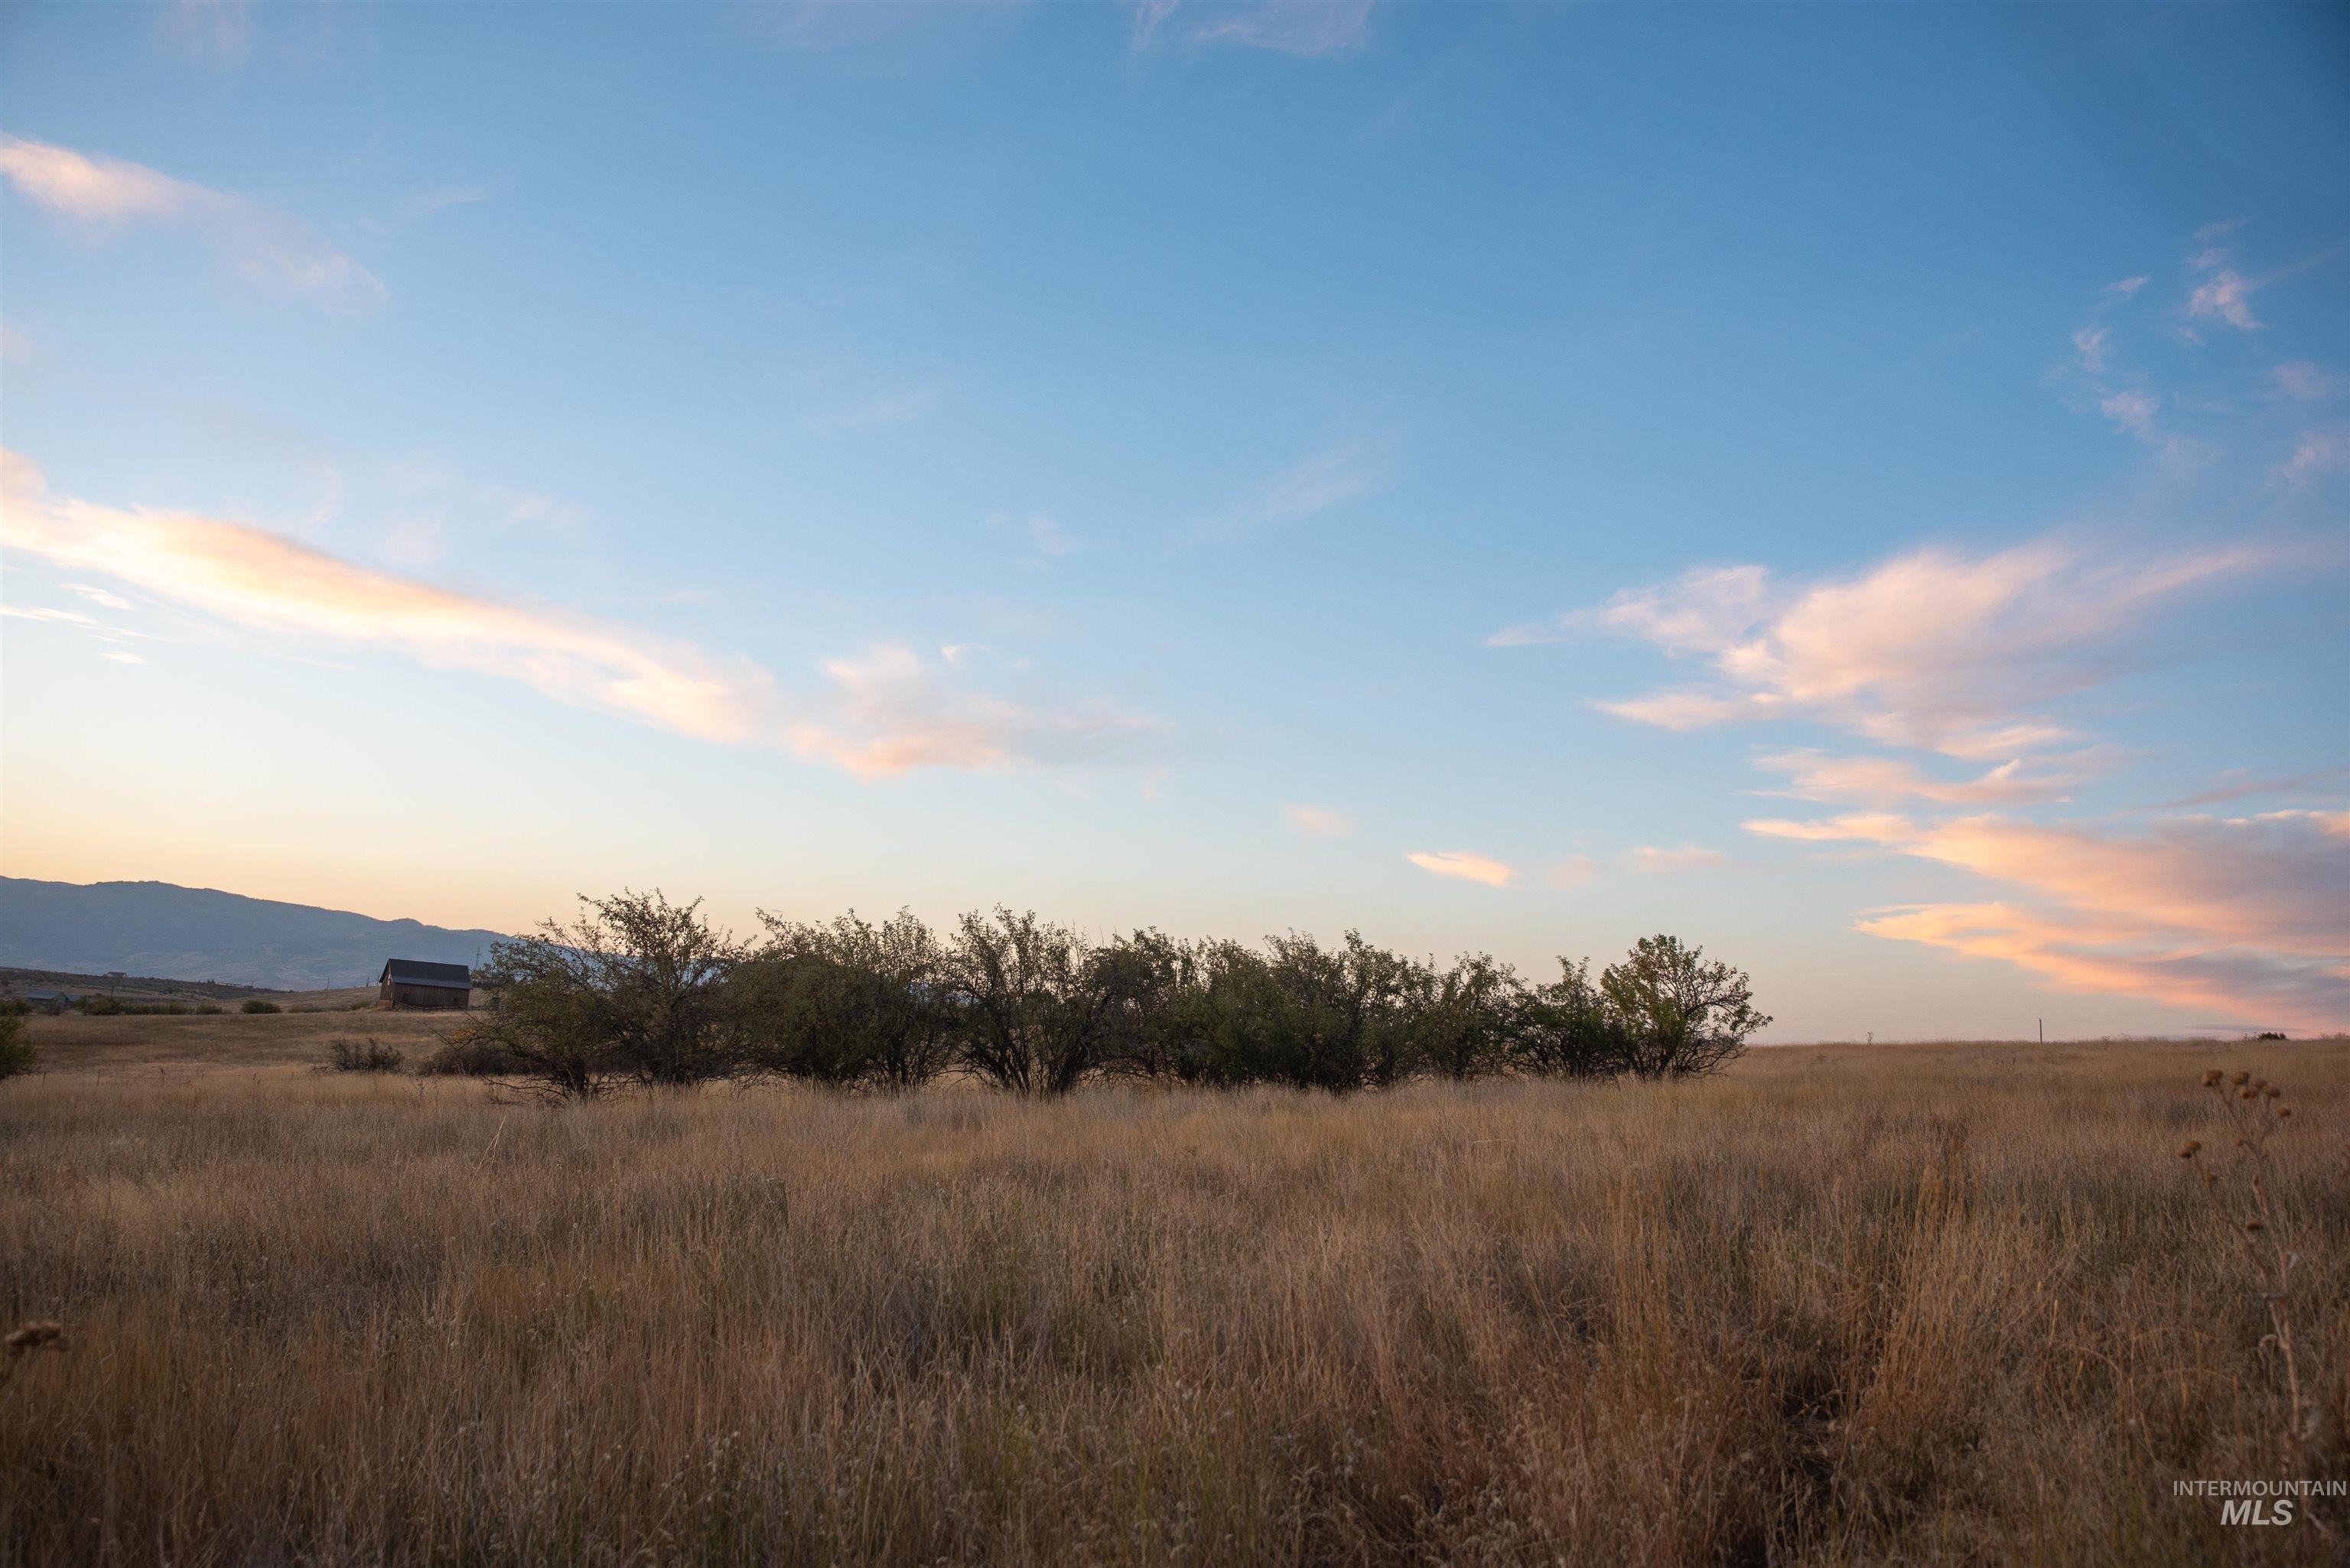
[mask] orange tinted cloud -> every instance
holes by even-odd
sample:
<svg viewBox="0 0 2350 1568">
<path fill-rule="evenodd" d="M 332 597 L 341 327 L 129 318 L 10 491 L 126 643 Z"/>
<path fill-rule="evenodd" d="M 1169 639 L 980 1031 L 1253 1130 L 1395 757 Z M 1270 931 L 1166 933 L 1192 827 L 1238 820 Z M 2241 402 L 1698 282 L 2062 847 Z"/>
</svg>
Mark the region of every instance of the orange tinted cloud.
<svg viewBox="0 0 2350 1568">
<path fill-rule="evenodd" d="M 1694 843 L 1685 842 L 1676 846 L 1640 846 L 1625 852 L 1624 862 L 1630 869 L 1648 873 L 1667 873 L 1692 869 L 1721 863 L 1725 857 L 1720 851 Z"/>
<path fill-rule="evenodd" d="M 37 467 L 11 452 L 5 456 L 5 506 L 0 509 L 0 543 L 76 570 L 103 573 L 156 596 L 243 626 L 345 642 L 391 646 L 433 667 L 469 670 L 518 680 L 565 703 L 612 711 L 699 738 L 734 742 L 754 737 L 768 701 L 766 677 L 748 665 L 721 666 L 685 648 L 584 619 L 459 593 L 350 564 L 262 529 L 182 512 L 111 508 L 48 494 Z"/>
<path fill-rule="evenodd" d="M 1097 711 L 1038 711 L 949 683 L 939 667 L 899 648 L 825 664 L 832 689 L 791 703 L 778 695 L 767 672 L 746 659 L 719 659 L 690 646 L 597 620 L 455 591 L 349 563 L 258 527 L 182 512 L 112 508 L 49 494 L 36 465 L 14 453 L 0 452 L 0 544 L 80 572 L 101 573 L 170 602 L 237 625 L 306 639 L 393 649 L 432 667 L 469 670 L 520 681 L 553 699 L 716 742 L 784 744 L 869 777 L 926 767 L 982 768 L 1103 760 L 1115 743 L 1156 727 L 1149 721 Z"/>
<path fill-rule="evenodd" d="M 1412 852 L 1405 857 L 1409 862 L 1437 876 L 1473 881 L 1498 888 L 1507 886 L 1515 875 L 1513 867 L 1491 857 L 1467 851 Z"/>
<path fill-rule="evenodd" d="M 1917 941 L 1966 956 L 2010 962 L 2039 977 L 2053 990 L 2080 993 L 2136 995 L 2169 1005 L 2220 1014 L 2230 1023 L 2315 1031 L 2338 1030 L 2350 1016 L 2350 968 L 2293 961 L 2260 951 L 2166 942 L 2158 931 L 2119 925 L 2078 922 L 1993 904 L 1924 906 L 1884 911 L 1856 923 L 1856 930 L 1890 939 Z"/>
<path fill-rule="evenodd" d="M 1758 834 L 1814 842 L 1857 841 L 1933 860 L 2008 885 L 2039 900 L 2036 906 L 2000 903 L 1915 906 L 1880 912 L 1858 924 L 1865 932 L 2017 963 L 2065 989 L 2125 992 L 2303 1028 L 2341 1027 L 2350 1014 L 2350 813 L 2289 811 L 2248 817 L 2178 816 L 2133 836 L 2035 825 L 1987 815 L 1922 826 L 1898 815 L 1860 814 L 1808 823 L 1764 820 L 1746 825 Z"/>
</svg>

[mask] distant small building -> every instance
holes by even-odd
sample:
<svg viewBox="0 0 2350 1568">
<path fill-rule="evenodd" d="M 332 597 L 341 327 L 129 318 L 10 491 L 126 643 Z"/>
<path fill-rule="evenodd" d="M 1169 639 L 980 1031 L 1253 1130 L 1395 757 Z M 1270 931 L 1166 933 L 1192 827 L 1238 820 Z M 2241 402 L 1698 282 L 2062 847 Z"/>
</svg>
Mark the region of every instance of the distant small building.
<svg viewBox="0 0 2350 1568">
<path fill-rule="evenodd" d="M 393 959 L 387 961 L 379 978 L 380 1002 L 387 1004 L 426 1009 L 466 1010 L 470 1005 L 471 974 L 466 965 Z"/>
</svg>

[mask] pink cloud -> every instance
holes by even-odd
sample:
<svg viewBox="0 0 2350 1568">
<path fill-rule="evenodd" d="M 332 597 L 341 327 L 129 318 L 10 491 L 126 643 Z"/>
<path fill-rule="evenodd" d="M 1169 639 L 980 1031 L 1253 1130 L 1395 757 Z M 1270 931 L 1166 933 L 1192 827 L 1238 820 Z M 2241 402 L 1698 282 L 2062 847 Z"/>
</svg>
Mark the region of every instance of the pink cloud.
<svg viewBox="0 0 2350 1568">
<path fill-rule="evenodd" d="M 1414 852 L 1405 856 L 1409 862 L 1432 874 L 1441 877 L 1473 881 L 1497 888 L 1508 886 L 1516 875 L 1513 867 L 1493 858 L 1467 851 Z"/>
<path fill-rule="evenodd" d="M 1620 593 L 1603 606 L 1562 618 L 1560 629 L 1611 630 L 1710 661 L 1717 680 L 1594 704 L 1626 719 L 1682 730 L 1735 719 L 1812 718 L 1877 740 L 1977 758 L 2017 752 L 2064 737 L 2063 728 L 2022 710 L 2093 681 L 2110 670 L 2121 644 L 2159 604 L 2265 562 L 2252 547 L 2217 549 L 2152 560 L 2095 559 L 2051 541 L 1977 556 L 1930 548 L 1898 556 L 1852 577 L 1781 586 L 1761 566 L 1696 571 L 1668 586 Z M 1523 628 L 1496 640 L 1534 640 Z"/>
<path fill-rule="evenodd" d="M 2037 904 L 1922 905 L 1877 913 L 1858 927 L 1873 934 L 2013 961 L 2068 989 L 2121 992 L 2184 1005 L 2229 1008 L 2304 1029 L 2350 1023 L 2350 909 L 2342 894 L 2350 884 L 2350 813 L 2285 811 L 2237 819 L 2194 815 L 2168 818 L 2134 836 L 2036 825 L 1988 815 L 1923 826 L 1897 815 L 1857 814 L 1816 822 L 1758 821 L 1746 825 L 1755 834 L 1811 842 L 1858 841 L 1960 869 L 2020 890 Z"/>
</svg>

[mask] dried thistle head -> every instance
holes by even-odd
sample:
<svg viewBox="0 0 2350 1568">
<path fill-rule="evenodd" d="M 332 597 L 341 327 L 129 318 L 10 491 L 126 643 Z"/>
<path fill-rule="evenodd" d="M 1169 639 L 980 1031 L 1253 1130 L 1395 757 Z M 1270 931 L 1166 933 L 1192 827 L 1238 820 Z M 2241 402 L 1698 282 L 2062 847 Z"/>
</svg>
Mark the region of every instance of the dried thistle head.
<svg viewBox="0 0 2350 1568">
<path fill-rule="evenodd" d="M 64 1350 L 68 1348 L 61 1325 L 53 1320 L 25 1323 L 6 1336 L 5 1345 L 12 1359 L 44 1349 Z"/>
<path fill-rule="evenodd" d="M 2202 1147 L 2198 1140 L 2190 1138 L 2185 1142 L 2178 1152 L 2178 1158 L 2192 1160 Z"/>
<path fill-rule="evenodd" d="M 2247 1071 L 2240 1070 L 2234 1074 L 2230 1081 L 2233 1085 L 2241 1087 L 2250 1082 L 2251 1074 Z"/>
<path fill-rule="evenodd" d="M 2203 1085 L 2207 1087 L 2216 1087 L 2221 1084 L 2223 1077 L 2222 1070 L 2216 1068 L 2207 1070 L 2203 1079 Z"/>
<path fill-rule="evenodd" d="M 66 1351 L 68 1347 L 60 1324 L 53 1320 L 25 1323 L 9 1334 L 0 1346 L 5 1346 L 5 1355 L 0 1355 L 0 1391 L 5 1391 L 22 1367 L 44 1350 Z"/>
</svg>

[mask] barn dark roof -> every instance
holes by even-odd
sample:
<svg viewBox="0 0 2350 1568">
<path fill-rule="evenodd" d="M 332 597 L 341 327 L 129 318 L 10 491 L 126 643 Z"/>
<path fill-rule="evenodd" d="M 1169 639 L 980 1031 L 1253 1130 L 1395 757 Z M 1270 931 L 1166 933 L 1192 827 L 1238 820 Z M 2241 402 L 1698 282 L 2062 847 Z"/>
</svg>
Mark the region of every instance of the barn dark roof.
<svg viewBox="0 0 2350 1568">
<path fill-rule="evenodd" d="M 394 959 L 387 961 L 378 981 L 468 990 L 471 985 L 470 969 L 465 965 Z"/>
</svg>

